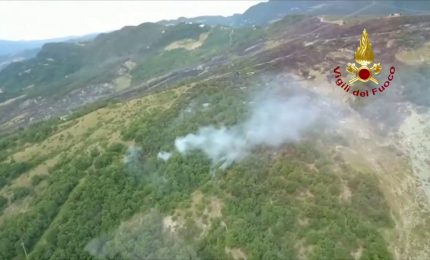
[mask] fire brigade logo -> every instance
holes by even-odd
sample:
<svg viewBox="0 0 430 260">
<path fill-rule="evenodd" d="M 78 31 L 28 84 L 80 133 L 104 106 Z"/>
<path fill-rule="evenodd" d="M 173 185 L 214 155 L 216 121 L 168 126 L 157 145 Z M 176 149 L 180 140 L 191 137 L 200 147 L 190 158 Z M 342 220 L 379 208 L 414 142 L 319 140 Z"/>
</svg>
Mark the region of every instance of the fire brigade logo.
<svg viewBox="0 0 430 260">
<path fill-rule="evenodd" d="M 378 88 L 374 88 L 369 85 L 377 84 L 378 86 L 379 82 L 374 76 L 380 74 L 382 70 L 382 67 L 380 63 L 374 63 L 374 52 L 366 29 L 364 29 L 361 36 L 358 47 L 354 55 L 355 63 L 348 63 L 345 70 L 354 77 L 347 82 L 342 79 L 341 68 L 339 65 L 333 71 L 336 85 L 341 88 L 346 92 L 352 93 L 353 95 L 361 97 L 368 97 L 369 93 L 373 95 L 384 92 L 385 89 L 387 89 L 394 78 L 395 68 L 393 65 L 389 69 L 389 74 L 386 81 Z M 357 81 L 364 83 L 366 89 L 350 89 Z M 365 84 L 369 82 L 372 84 Z M 357 67 L 356 63 L 359 64 Z"/>
<path fill-rule="evenodd" d="M 359 45 L 356 52 L 354 56 L 356 63 L 360 64 L 360 67 L 357 67 L 355 63 L 348 63 L 346 69 L 350 74 L 355 74 L 355 77 L 349 81 L 350 86 L 351 85 L 358 80 L 362 82 L 366 82 L 370 80 L 372 82 L 376 84 L 380 84 L 372 75 L 377 75 L 381 72 L 382 68 L 380 63 L 376 63 L 370 68 L 367 66 L 373 63 L 374 59 L 374 55 L 371 42 L 370 41 L 366 29 L 364 29 L 362 35 Z"/>
</svg>

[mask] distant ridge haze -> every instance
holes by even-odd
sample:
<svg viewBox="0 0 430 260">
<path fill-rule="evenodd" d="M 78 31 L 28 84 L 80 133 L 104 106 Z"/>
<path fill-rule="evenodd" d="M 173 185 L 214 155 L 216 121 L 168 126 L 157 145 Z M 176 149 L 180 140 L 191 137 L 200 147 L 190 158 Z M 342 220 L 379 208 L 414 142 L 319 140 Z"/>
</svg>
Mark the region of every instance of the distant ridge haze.
<svg viewBox="0 0 430 260">
<path fill-rule="evenodd" d="M 0 39 L 17 40 L 34 40 L 64 37 L 68 35 L 82 35 L 90 33 L 116 30 L 129 25 L 138 25 L 144 22 L 156 22 L 165 19 L 176 19 L 180 17 L 193 17 L 205 15 L 219 15 L 228 16 L 237 13 L 242 13 L 250 7 L 262 1 L 205 1 L 197 3 L 192 1 L 82 1 L 75 2 L 55 1 L 14 2 L 7 1 L 0 3 Z"/>
<path fill-rule="evenodd" d="M 258 25 L 263 25 L 282 18 L 286 15 L 293 14 L 319 15 L 323 13 L 331 15 L 349 15 L 355 8 L 354 3 L 358 1 L 345 1 L 337 5 L 335 1 L 230 1 L 209 1 L 195 5 L 192 1 L 166 1 L 156 2 L 152 1 L 144 2 L 125 1 L 121 2 L 110 1 L 82 2 L 38 2 L 12 2 L 0 2 L 0 24 L 14 24 L 14 26 L 0 27 L 0 62 L 3 56 L 14 55 L 25 50 L 40 48 L 44 43 L 67 41 L 73 39 L 83 40 L 87 37 L 86 33 L 93 32 L 89 36 L 112 31 L 129 26 L 135 26 L 147 22 L 155 22 L 165 25 L 171 25 L 183 22 L 203 23 L 209 25 L 223 25 L 236 27 Z M 430 12 L 430 3 L 425 1 L 380 1 L 375 3 L 373 7 L 360 15 L 386 15 L 397 12 L 410 15 L 418 15 Z M 104 16 L 94 15 L 102 11 L 89 12 L 102 7 L 107 8 L 106 15 L 115 10 L 115 15 L 108 17 L 111 22 L 99 18 Z M 36 26 L 40 28 L 55 28 L 52 32 L 44 32 L 31 29 Z M 42 40 L 30 40 L 40 38 L 48 34 L 52 35 L 52 39 L 46 38 Z M 97 23 L 107 22 L 105 27 L 94 27 Z M 70 15 L 75 13 L 78 8 L 80 19 Z M 37 10 L 45 8 L 46 18 Z M 24 41 L 5 40 L 1 39 L 28 39 Z M 152 15 L 154 9 L 158 9 L 156 17 Z M 70 28 L 63 21 L 74 24 Z M 60 35 L 86 35 L 84 36 L 67 36 L 63 37 Z M 365 5 L 372 1 L 359 1 Z M 90 17 L 94 22 L 85 22 Z M 74 27 L 79 27 L 79 31 L 74 31 Z M 20 11 L 10 12 L 11 8 Z M 33 22 L 25 22 L 31 18 Z M 23 21 L 25 25 L 19 26 Z M 64 12 L 64 17 L 59 17 Z M 56 29 L 61 29 L 54 34 Z M 32 19 L 34 15 L 38 19 Z M 86 26 L 82 24 L 83 20 Z"/>
<path fill-rule="evenodd" d="M 79 36 L 70 36 L 58 38 L 40 40 L 36 40 L 32 41 L 33 40 L 20 41 L 0 40 L 0 56 L 13 55 L 23 51 L 33 49 L 37 49 L 43 46 L 44 44 L 52 42 L 77 41 L 82 41 L 89 40 L 95 37 L 99 33 L 90 34 Z"/>
</svg>

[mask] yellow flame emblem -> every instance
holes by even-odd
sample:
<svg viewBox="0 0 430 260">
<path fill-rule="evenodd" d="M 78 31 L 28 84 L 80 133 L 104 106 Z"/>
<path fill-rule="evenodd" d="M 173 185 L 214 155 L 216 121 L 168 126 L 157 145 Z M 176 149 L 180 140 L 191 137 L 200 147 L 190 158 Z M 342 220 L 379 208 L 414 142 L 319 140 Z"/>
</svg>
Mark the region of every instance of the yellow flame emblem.
<svg viewBox="0 0 430 260">
<path fill-rule="evenodd" d="M 371 81 L 376 84 L 379 82 L 372 76 L 379 74 L 382 69 L 380 63 L 374 64 L 370 69 L 367 65 L 373 63 L 374 59 L 374 54 L 370 40 L 367 33 L 366 29 L 364 29 L 356 52 L 354 56 L 356 62 L 362 66 L 358 67 L 353 63 L 348 63 L 346 70 L 351 74 L 355 74 L 355 77 L 349 81 L 349 84 L 352 84 L 358 80 L 364 82 Z"/>
<path fill-rule="evenodd" d="M 363 66 L 365 66 L 373 62 L 374 60 L 374 55 L 371 42 L 370 41 L 368 37 L 368 33 L 367 32 L 364 28 L 360 42 L 354 57 L 356 62 Z"/>
</svg>

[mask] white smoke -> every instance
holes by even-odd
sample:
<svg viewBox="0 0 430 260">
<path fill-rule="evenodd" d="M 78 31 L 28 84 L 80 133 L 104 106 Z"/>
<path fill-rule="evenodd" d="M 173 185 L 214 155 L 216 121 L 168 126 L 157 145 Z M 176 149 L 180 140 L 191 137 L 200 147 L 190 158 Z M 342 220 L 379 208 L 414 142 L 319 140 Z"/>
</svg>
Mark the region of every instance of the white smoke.
<svg viewBox="0 0 430 260">
<path fill-rule="evenodd" d="M 185 154 L 190 151 L 195 150 L 199 150 L 206 154 L 214 164 L 221 164 L 222 168 L 245 157 L 255 146 L 264 145 L 276 148 L 283 144 L 299 140 L 304 132 L 312 128 L 325 126 L 321 122 L 326 121 L 330 118 L 333 110 L 329 104 L 320 98 L 307 96 L 302 94 L 290 97 L 284 97 L 272 93 L 272 94 L 256 100 L 251 108 L 251 115 L 245 122 L 231 127 L 226 127 L 216 128 L 212 126 L 206 126 L 201 128 L 194 134 L 189 134 L 183 137 L 176 138 L 175 143 L 175 147 L 181 154 Z"/>
<path fill-rule="evenodd" d="M 157 158 L 162 160 L 164 161 L 168 161 L 170 158 L 172 154 L 168 152 L 162 151 L 161 151 L 157 154 Z"/>
<path fill-rule="evenodd" d="M 152 259 L 199 259 L 197 256 L 197 249 L 194 243 L 187 243 L 184 238 L 181 232 L 177 232 L 173 235 L 167 231 L 163 222 L 164 216 L 158 210 L 154 209 L 144 215 L 140 214 L 135 215 L 127 221 L 121 223 L 118 228 L 93 239 L 85 246 L 85 250 L 91 255 L 97 259 L 127 259 L 131 260 Z"/>
<path fill-rule="evenodd" d="M 142 149 L 137 147 L 131 146 L 130 145 L 127 150 L 125 155 L 123 159 L 123 163 L 125 164 L 129 164 L 135 162 L 137 162 L 141 156 L 142 152 Z"/>
</svg>

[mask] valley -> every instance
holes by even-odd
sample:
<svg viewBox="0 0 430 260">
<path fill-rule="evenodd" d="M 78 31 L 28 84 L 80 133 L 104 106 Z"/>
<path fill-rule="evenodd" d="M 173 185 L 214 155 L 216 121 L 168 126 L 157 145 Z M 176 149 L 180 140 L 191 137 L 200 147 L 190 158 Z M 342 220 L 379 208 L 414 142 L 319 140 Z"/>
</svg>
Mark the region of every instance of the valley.
<svg viewBox="0 0 430 260">
<path fill-rule="evenodd" d="M 430 163 L 427 155 L 430 149 L 429 114 L 429 90 L 425 85 L 429 59 L 424 53 L 430 41 L 430 15 L 350 15 L 332 6 L 319 6 L 304 14 L 290 14 L 278 19 L 276 12 L 252 25 L 243 26 L 238 18 L 202 18 L 198 21 L 147 23 L 100 35 L 88 42 L 47 44 L 35 58 L 11 65 L 0 71 L 0 133 L 0 259 L 338 259 L 426 259 L 430 257 Z M 383 65 L 382 75 L 389 76 L 391 63 L 397 70 L 388 90 L 363 98 L 346 92 L 336 85 L 333 68 L 352 62 L 363 28 L 369 32 L 377 61 Z M 260 12 L 274 7 L 269 3 L 251 8 L 244 17 L 261 7 Z M 318 8 L 331 11 L 324 19 L 316 15 Z"/>
</svg>

